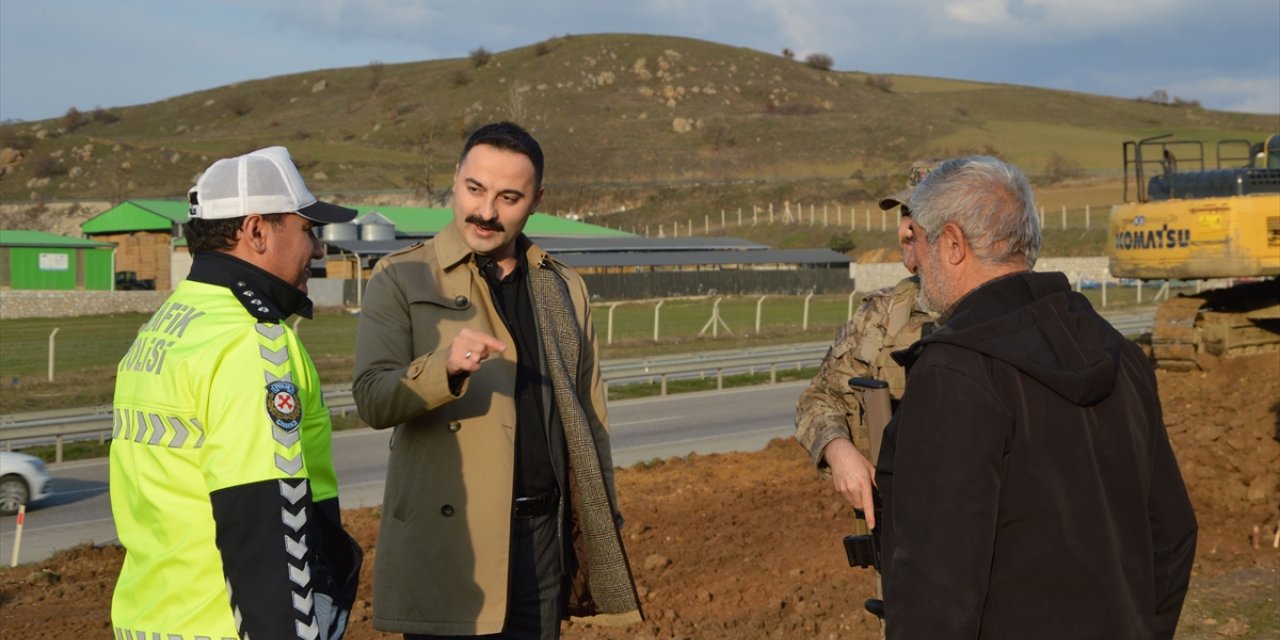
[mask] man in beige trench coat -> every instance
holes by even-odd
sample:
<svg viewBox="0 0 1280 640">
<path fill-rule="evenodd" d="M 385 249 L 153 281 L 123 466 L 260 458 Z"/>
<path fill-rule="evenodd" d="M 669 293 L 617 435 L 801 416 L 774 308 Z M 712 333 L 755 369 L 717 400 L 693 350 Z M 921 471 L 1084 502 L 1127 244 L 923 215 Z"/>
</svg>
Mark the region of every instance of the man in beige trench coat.
<svg viewBox="0 0 1280 640">
<path fill-rule="evenodd" d="M 608 624 L 640 621 L 638 598 L 618 530 L 622 521 L 616 502 L 605 403 L 588 294 L 581 278 L 531 242 L 521 231 L 542 196 L 543 151 L 527 132 L 510 122 L 481 126 L 466 143 L 454 177 L 454 220 L 433 239 L 387 256 L 377 264 L 366 291 L 358 329 L 354 394 L 361 417 L 374 428 L 394 427 L 374 572 L 373 624 L 377 629 L 404 633 L 407 639 L 449 637 L 558 638 L 562 618 L 581 617 Z"/>
</svg>

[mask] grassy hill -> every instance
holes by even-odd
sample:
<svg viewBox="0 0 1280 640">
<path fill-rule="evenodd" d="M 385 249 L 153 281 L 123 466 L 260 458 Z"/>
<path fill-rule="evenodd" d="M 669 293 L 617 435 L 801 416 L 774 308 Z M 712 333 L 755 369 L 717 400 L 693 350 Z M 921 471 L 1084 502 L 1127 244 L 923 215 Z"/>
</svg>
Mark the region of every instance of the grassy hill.
<svg viewBox="0 0 1280 640">
<path fill-rule="evenodd" d="M 766 203 L 863 203 L 900 186 L 911 159 L 979 152 L 1000 154 L 1033 174 L 1044 173 L 1051 159 L 1060 168 L 1047 177 L 1118 176 L 1121 141 L 1166 132 L 1197 139 L 1260 138 L 1280 123 L 1280 117 L 1239 114 L 1019 86 L 920 77 L 825 71 L 774 54 L 685 38 L 622 34 L 561 37 L 521 48 L 465 58 L 321 70 L 237 83 L 142 105 L 83 112 L 43 121 L 0 126 L 0 199 L 7 202 L 183 196 L 200 171 L 214 159 L 273 144 L 288 145 L 314 190 L 354 201 L 396 191 L 425 203 L 446 193 L 461 142 L 476 125 L 499 119 L 514 119 L 532 129 L 548 155 L 546 212 L 594 214 L 597 221 L 623 228 L 693 220 Z M 788 240 L 777 228 L 728 232 L 781 245 L 821 242 L 827 231 Z"/>
</svg>

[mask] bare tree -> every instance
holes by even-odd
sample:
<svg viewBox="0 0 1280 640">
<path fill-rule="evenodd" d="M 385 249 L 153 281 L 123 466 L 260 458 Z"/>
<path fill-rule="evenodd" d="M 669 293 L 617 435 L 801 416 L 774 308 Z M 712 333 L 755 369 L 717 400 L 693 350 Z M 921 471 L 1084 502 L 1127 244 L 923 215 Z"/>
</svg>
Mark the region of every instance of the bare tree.
<svg viewBox="0 0 1280 640">
<path fill-rule="evenodd" d="M 411 132 L 408 139 L 413 152 L 421 156 L 423 161 L 421 171 L 406 175 L 406 181 L 416 193 L 429 201 L 435 198 L 437 194 L 433 181 L 434 175 L 432 164 L 432 157 L 444 135 L 444 128 L 434 120 L 425 120 Z"/>
<path fill-rule="evenodd" d="M 820 52 L 816 52 L 808 55 L 805 59 L 805 64 L 812 68 L 823 71 L 829 71 L 834 64 L 834 60 L 830 55 Z"/>
<path fill-rule="evenodd" d="M 383 81 L 385 69 L 384 63 L 379 60 L 373 60 L 366 67 L 369 73 L 368 83 L 368 87 L 371 93 L 376 94 Z"/>
<path fill-rule="evenodd" d="M 507 104 L 510 120 L 517 123 L 522 123 L 526 121 L 527 114 L 526 101 L 525 95 L 529 89 L 529 85 L 519 81 L 509 84 Z"/>
</svg>

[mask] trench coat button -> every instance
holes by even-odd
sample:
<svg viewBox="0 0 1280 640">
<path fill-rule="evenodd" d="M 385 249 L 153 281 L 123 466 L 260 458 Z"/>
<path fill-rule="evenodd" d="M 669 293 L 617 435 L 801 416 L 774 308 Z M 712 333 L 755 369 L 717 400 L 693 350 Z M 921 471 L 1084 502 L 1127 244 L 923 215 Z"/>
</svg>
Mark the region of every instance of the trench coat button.
<svg viewBox="0 0 1280 640">
<path fill-rule="evenodd" d="M 461 427 L 461 423 L 458 421 L 451 421 L 448 426 L 450 431 L 455 433 L 459 431 Z"/>
<path fill-rule="evenodd" d="M 468 298 L 463 295 L 459 295 L 453 300 L 456 307 L 462 308 L 467 306 L 468 302 Z"/>
<path fill-rule="evenodd" d="M 446 504 L 441 507 L 441 514 L 446 517 L 450 517 L 454 515 L 454 508 L 450 505 Z"/>
</svg>

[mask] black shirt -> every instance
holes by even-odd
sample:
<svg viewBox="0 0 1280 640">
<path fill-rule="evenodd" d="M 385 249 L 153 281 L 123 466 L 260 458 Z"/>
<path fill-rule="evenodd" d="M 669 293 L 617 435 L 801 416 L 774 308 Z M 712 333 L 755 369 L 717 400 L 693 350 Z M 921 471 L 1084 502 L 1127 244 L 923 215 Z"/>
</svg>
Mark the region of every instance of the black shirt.
<svg viewBox="0 0 1280 640">
<path fill-rule="evenodd" d="M 528 262 L 523 252 L 518 252 L 517 266 L 503 278 L 500 267 L 490 257 L 476 255 L 477 265 L 488 283 L 498 312 L 514 341 L 517 352 L 517 372 L 515 384 L 515 398 L 517 418 L 516 440 L 515 495 L 521 497 L 541 495 L 559 487 L 551 459 L 542 401 L 544 385 L 549 385 L 549 381 L 544 381 L 540 369 L 540 338 L 534 318 L 527 277 Z"/>
</svg>

